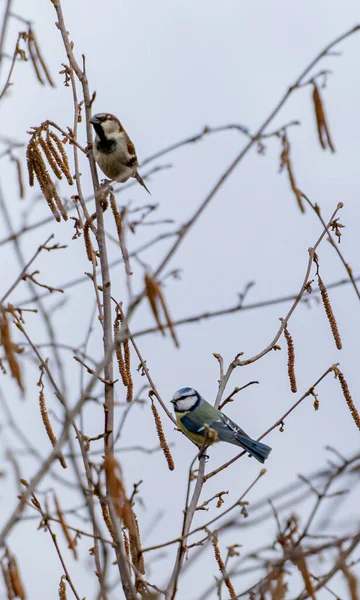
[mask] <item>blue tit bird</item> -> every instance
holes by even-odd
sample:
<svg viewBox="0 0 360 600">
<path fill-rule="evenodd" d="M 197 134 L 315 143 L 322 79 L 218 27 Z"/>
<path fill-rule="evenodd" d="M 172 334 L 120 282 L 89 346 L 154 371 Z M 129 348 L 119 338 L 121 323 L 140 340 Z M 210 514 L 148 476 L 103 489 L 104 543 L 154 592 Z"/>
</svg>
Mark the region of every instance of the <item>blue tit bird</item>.
<svg viewBox="0 0 360 600">
<path fill-rule="evenodd" d="M 177 424 L 184 434 L 197 445 L 201 447 L 205 442 L 207 446 L 217 441 L 224 441 L 241 447 L 260 462 L 264 463 L 272 449 L 268 446 L 251 438 L 236 424 L 222 412 L 210 404 L 194 389 L 189 387 L 185 387 L 178 390 L 174 395 L 171 401 L 174 406 Z"/>
</svg>

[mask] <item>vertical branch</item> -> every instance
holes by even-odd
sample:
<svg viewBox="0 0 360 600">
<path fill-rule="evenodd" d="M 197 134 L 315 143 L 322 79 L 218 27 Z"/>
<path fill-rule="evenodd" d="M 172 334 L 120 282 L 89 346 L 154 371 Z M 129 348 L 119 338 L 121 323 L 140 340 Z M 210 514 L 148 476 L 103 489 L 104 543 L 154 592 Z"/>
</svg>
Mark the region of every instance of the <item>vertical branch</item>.
<svg viewBox="0 0 360 600">
<path fill-rule="evenodd" d="M 13 0 L 7 0 L 7 1 L 4 13 L 4 17 L 1 29 L 0 36 L 0 66 L 2 61 L 4 54 L 4 49 L 5 41 L 9 20 L 11 9 L 11 5 Z"/>
<path fill-rule="evenodd" d="M 104 407 L 105 416 L 104 441 L 105 457 L 112 456 L 114 451 L 114 400 L 113 377 L 113 344 L 111 298 L 111 284 L 106 242 L 103 211 L 101 200 L 103 195 L 100 188 L 93 154 L 89 151 L 88 156 L 95 197 L 97 224 L 97 230 L 96 235 L 99 253 L 102 281 L 103 307 L 103 344 L 105 361 L 104 366 L 104 394 L 105 398 Z M 89 121 L 91 114 L 92 99 L 90 95 L 88 82 L 85 69 L 85 59 L 83 55 L 83 69 L 81 69 L 74 56 L 73 49 L 65 23 L 60 0 L 52 0 L 58 17 L 57 25 L 61 34 L 71 69 L 73 69 L 82 86 L 83 96 L 85 108 L 87 137 L 88 145 L 92 143 L 92 136 L 91 125 Z M 124 593 L 128 600 L 135 600 L 136 594 L 131 578 L 121 533 L 111 501 L 111 497 L 107 484 L 107 492 L 109 500 L 109 509 L 114 531 L 116 532 L 116 550 L 118 567 Z"/>
<path fill-rule="evenodd" d="M 106 242 L 103 212 L 101 201 L 102 194 L 100 188 L 93 154 L 89 151 L 88 156 L 93 186 L 95 193 L 97 228 L 96 234 L 99 252 L 102 279 L 104 318 L 103 324 L 104 328 L 103 341 L 105 355 L 112 344 L 111 290 L 111 284 Z M 61 33 L 70 66 L 74 71 L 82 86 L 85 107 L 87 139 L 88 144 L 92 144 L 92 136 L 91 125 L 89 121 L 91 115 L 92 99 L 90 95 L 88 81 L 85 68 L 85 60 L 83 56 L 84 66 L 82 70 L 73 54 L 73 48 L 65 23 L 60 0 L 52 0 L 58 17 L 57 25 Z M 113 454 L 114 404 L 113 377 L 113 362 L 111 358 L 104 367 L 105 391 L 105 434 L 104 438 L 105 448 L 105 454 Z"/>
<path fill-rule="evenodd" d="M 186 549 L 186 540 L 189 533 L 194 514 L 199 500 L 205 478 L 205 468 L 206 458 L 204 454 L 199 456 L 199 469 L 195 487 L 190 504 L 185 509 L 183 526 L 178 550 L 172 574 L 165 595 L 165 600 L 174 600 L 177 590 L 178 580 L 184 561 Z"/>
</svg>

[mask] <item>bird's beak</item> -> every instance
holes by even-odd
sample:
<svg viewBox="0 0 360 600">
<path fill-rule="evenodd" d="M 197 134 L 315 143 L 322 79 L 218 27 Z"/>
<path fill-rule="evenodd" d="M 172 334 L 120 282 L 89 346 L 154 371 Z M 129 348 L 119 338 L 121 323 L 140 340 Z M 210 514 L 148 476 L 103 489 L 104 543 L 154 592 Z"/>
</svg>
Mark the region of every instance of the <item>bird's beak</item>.
<svg viewBox="0 0 360 600">
<path fill-rule="evenodd" d="M 100 123 L 100 122 L 97 116 L 92 116 L 89 121 L 91 124 L 95 125 Z"/>
<path fill-rule="evenodd" d="M 175 401 L 177 400 L 173 399 L 169 401 L 174 404 L 177 402 Z"/>
</svg>

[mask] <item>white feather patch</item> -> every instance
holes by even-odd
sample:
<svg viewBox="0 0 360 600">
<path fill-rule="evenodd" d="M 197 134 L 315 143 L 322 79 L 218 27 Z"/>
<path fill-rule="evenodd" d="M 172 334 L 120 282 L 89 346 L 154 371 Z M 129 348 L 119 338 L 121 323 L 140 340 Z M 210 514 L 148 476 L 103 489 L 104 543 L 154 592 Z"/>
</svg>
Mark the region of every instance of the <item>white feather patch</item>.
<svg viewBox="0 0 360 600">
<path fill-rule="evenodd" d="M 176 405 L 176 409 L 181 412 L 185 412 L 191 409 L 196 403 L 198 399 L 196 395 L 192 395 L 187 397 L 180 400 L 177 400 Z"/>
</svg>

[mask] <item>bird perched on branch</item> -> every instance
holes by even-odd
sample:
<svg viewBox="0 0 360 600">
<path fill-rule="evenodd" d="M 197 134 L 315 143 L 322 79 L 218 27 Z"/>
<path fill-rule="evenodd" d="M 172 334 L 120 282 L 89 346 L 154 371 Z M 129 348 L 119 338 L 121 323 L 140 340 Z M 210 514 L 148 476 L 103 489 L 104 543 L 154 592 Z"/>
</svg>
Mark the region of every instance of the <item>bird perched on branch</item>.
<svg viewBox="0 0 360 600">
<path fill-rule="evenodd" d="M 146 190 L 150 194 L 148 189 L 138 172 L 138 161 L 135 148 L 127 133 L 120 122 L 114 115 L 106 113 L 98 113 L 91 117 L 90 122 L 93 126 L 96 133 L 95 140 L 92 148 L 95 160 L 99 167 L 108 178 L 123 183 L 127 181 L 130 177 L 134 177 Z"/>
<path fill-rule="evenodd" d="M 171 401 L 174 405 L 177 423 L 184 434 L 200 447 L 210 445 L 215 442 L 220 441 L 224 441 L 241 447 L 245 450 L 260 462 L 264 463 L 271 451 L 270 447 L 262 443 L 252 439 L 236 424 L 223 413 L 210 404 L 193 388 L 186 387 L 178 390 L 174 395 Z"/>
</svg>

